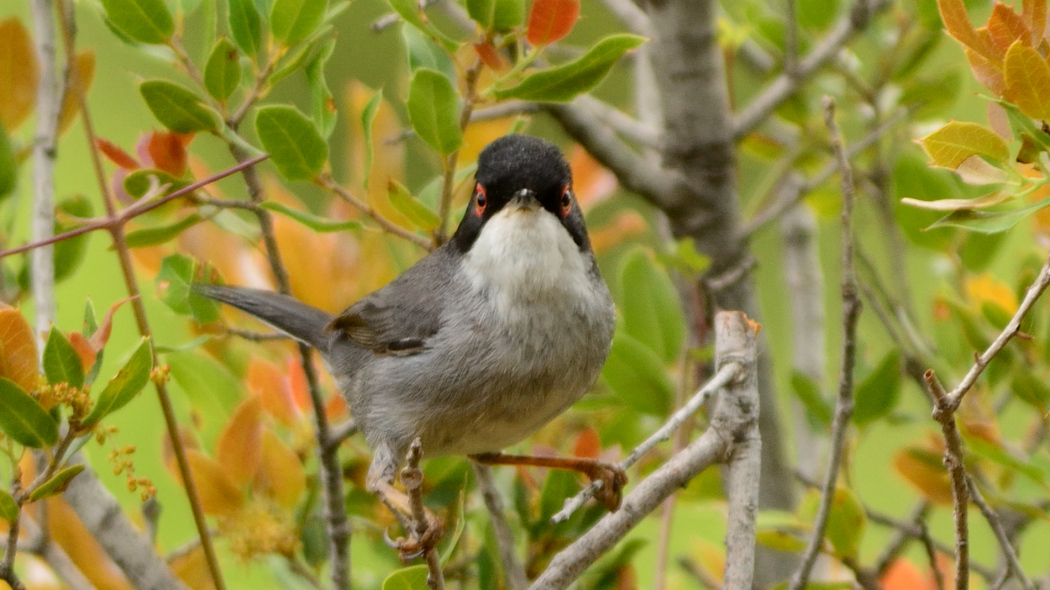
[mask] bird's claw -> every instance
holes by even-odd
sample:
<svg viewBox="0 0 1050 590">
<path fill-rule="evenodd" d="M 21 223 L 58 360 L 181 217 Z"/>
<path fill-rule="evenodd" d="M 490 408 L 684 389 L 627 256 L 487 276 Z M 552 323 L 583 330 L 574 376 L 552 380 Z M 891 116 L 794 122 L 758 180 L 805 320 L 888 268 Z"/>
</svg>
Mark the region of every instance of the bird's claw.
<svg viewBox="0 0 1050 590">
<path fill-rule="evenodd" d="M 596 462 L 585 473 L 592 481 L 601 480 L 604 484 L 595 492 L 595 497 L 611 512 L 618 510 L 622 502 L 623 488 L 629 480 L 623 468 L 616 464 L 603 462 Z"/>
<path fill-rule="evenodd" d="M 397 550 L 399 558 L 402 562 L 408 562 L 424 555 L 436 546 L 443 535 L 443 524 L 439 518 L 427 511 L 426 516 L 426 528 L 420 532 L 414 527 L 411 533 L 412 538 L 399 537 L 395 540 L 390 538 L 388 533 L 384 529 L 384 540 L 387 545 Z"/>
</svg>

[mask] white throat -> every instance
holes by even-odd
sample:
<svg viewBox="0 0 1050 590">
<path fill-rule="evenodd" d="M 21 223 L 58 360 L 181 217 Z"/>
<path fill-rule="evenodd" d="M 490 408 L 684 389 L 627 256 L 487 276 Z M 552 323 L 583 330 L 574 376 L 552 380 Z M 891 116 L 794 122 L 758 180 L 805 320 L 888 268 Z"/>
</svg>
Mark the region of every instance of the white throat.
<svg viewBox="0 0 1050 590">
<path fill-rule="evenodd" d="M 590 260 L 582 253 L 570 234 L 555 216 L 543 209 L 519 208 L 511 205 L 505 208 L 487 221 L 463 262 L 465 272 L 476 291 L 488 291 L 502 317 L 506 318 L 522 306 L 545 305 L 570 302 L 580 297 L 587 298 L 594 296 L 593 280 L 590 276 Z"/>
</svg>

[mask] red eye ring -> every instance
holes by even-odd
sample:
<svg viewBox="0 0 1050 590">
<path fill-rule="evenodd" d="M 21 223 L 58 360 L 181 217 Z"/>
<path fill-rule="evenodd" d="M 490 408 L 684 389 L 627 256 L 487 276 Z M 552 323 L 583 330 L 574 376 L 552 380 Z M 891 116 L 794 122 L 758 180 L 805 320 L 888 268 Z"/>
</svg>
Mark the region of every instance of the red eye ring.
<svg viewBox="0 0 1050 590">
<path fill-rule="evenodd" d="M 572 193 L 570 185 L 565 185 L 562 190 L 560 205 L 562 209 L 561 210 L 562 217 L 568 216 L 572 208 Z"/>
<path fill-rule="evenodd" d="M 481 216 L 484 212 L 487 205 L 487 196 L 485 188 L 479 183 L 475 186 L 475 211 L 476 215 Z"/>
</svg>

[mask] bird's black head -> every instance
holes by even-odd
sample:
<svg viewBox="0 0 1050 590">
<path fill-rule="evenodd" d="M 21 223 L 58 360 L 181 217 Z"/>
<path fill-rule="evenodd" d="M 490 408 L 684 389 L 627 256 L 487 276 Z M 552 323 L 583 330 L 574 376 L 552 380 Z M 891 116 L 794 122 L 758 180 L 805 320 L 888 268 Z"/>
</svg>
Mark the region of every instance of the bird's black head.
<svg viewBox="0 0 1050 590">
<path fill-rule="evenodd" d="M 547 141 L 536 137 L 514 134 L 501 137 L 484 148 L 479 155 L 474 192 L 463 219 L 451 240 L 462 253 L 468 251 L 489 219 L 515 200 L 534 198 L 542 208 L 559 219 L 581 250 L 589 250 L 590 246 L 582 214 L 573 192 L 571 170 L 558 147 Z"/>
</svg>

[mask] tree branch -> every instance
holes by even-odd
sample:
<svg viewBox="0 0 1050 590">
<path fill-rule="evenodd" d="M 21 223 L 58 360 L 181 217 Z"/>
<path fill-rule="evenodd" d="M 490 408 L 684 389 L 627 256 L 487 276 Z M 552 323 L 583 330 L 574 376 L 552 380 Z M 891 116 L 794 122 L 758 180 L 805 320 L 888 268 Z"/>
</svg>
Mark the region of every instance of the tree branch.
<svg viewBox="0 0 1050 590">
<path fill-rule="evenodd" d="M 965 468 L 963 461 L 962 441 L 957 429 L 953 411 L 946 409 L 947 398 L 943 387 L 937 379 L 933 370 L 926 370 L 925 377 L 927 389 L 934 402 L 934 416 L 941 424 L 946 446 L 943 461 L 948 470 L 953 497 L 956 547 L 956 590 L 967 590 L 969 577 L 968 505 L 969 493 Z"/>
<path fill-rule="evenodd" d="M 797 92 L 799 88 L 808 78 L 834 58 L 842 48 L 847 43 L 859 32 L 868 26 L 873 16 L 890 5 L 891 0 L 855 0 L 851 10 L 839 20 L 826 38 L 798 63 L 794 71 L 787 71 L 776 78 L 746 107 L 736 117 L 733 126 L 733 137 L 739 141 L 769 117 L 775 109 Z"/>
<path fill-rule="evenodd" d="M 756 343 L 755 326 L 741 312 L 720 312 L 715 321 L 718 356 L 716 360 L 721 366 L 734 362 L 742 365 L 741 373 L 724 390 L 710 427 L 703 435 L 669 460 L 647 478 L 636 485 L 617 512 L 608 514 L 573 543 L 556 555 L 547 568 L 531 586 L 532 590 L 565 589 L 591 564 L 610 549 L 648 514 L 700 472 L 718 462 L 730 458 L 737 436 L 747 437 L 751 423 L 735 421 L 738 417 L 757 412 L 758 398 L 755 386 L 756 364 Z M 745 546 L 739 559 L 741 568 L 748 560 Z M 733 580 L 743 580 L 747 573 L 740 570 Z M 738 405 L 752 408 L 732 408 Z"/>
<path fill-rule="evenodd" d="M 1007 563 L 1007 572 L 1017 578 L 1025 590 L 1035 590 L 1035 586 L 1022 569 L 1016 551 L 1006 533 L 998 514 L 987 504 L 972 478 L 968 476 L 967 481 L 971 500 L 976 504 L 994 533 Z"/>
<path fill-rule="evenodd" d="M 791 581 L 790 590 L 799 590 L 807 585 L 811 571 L 823 542 L 832 502 L 834 497 L 848 429 L 854 406 L 853 388 L 857 325 L 861 309 L 861 305 L 857 290 L 853 258 L 853 223 L 852 216 L 854 201 L 853 177 L 835 118 L 835 103 L 830 97 L 824 97 L 824 117 L 841 175 L 841 188 L 843 196 L 842 223 L 842 278 L 841 287 L 843 306 L 843 343 L 839 387 L 832 427 L 831 455 L 822 488 L 820 502 L 811 537 L 800 564 Z"/>
</svg>

